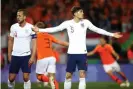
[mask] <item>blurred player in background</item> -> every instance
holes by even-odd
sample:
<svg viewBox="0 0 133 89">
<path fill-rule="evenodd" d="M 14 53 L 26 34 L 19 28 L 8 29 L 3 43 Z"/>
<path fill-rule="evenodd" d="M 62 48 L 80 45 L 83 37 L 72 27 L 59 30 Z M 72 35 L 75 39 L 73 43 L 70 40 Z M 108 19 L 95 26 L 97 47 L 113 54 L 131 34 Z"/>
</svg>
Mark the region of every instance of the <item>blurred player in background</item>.
<svg viewBox="0 0 133 89">
<path fill-rule="evenodd" d="M 18 9 L 17 15 L 17 19 L 18 23 L 13 24 L 11 27 L 10 32 L 8 43 L 8 58 L 9 62 L 11 62 L 9 69 L 9 73 L 8 88 L 10 89 L 14 89 L 15 84 L 15 80 L 16 76 L 18 73 L 21 67 L 21 69 L 23 73 L 24 87 L 24 89 L 31 89 L 31 83 L 29 77 L 31 71 L 31 67 L 30 67 L 33 62 L 34 62 L 36 51 L 36 35 L 33 33 L 31 28 L 33 27 L 33 26 L 25 21 L 26 17 L 26 11 L 24 9 L 20 9 L 19 11 Z M 31 50 L 31 40 L 32 42 L 32 53 Z"/>
<path fill-rule="evenodd" d="M 56 59 L 54 55 L 53 49 L 52 48 L 52 44 L 53 42 L 64 46 L 68 46 L 68 43 L 67 42 L 63 42 L 58 40 L 51 35 L 50 35 L 47 33 L 36 33 L 37 35 L 37 60 L 36 69 L 37 79 L 40 81 L 45 82 L 49 82 L 52 88 L 53 89 L 57 89 L 59 88 L 57 82 L 55 81 L 56 65 Z M 39 22 L 35 25 L 40 28 L 45 28 L 45 24 L 43 22 Z M 48 73 L 48 75 L 43 75 L 46 73 Z"/>
<path fill-rule="evenodd" d="M 99 54 L 101 58 L 102 64 L 103 62 L 103 67 L 106 73 L 115 81 L 119 84 L 120 84 L 121 87 L 127 86 L 128 88 L 130 86 L 130 82 L 129 84 L 128 80 L 123 72 L 121 72 L 119 64 L 117 63 L 113 57 L 114 56 L 115 58 L 116 56 L 117 61 L 119 59 L 119 55 L 114 51 L 113 47 L 109 44 L 107 44 L 108 38 L 106 37 L 101 37 L 100 40 L 100 44 L 98 44 L 94 50 L 90 52 L 87 53 L 88 56 L 94 55 L 95 53 L 99 53 Z M 116 72 L 124 79 L 125 83 L 123 83 L 121 79 L 119 79 L 115 74 L 114 76 L 113 72 Z M 113 56 L 112 55 L 113 53 Z"/>
<path fill-rule="evenodd" d="M 133 41 L 127 52 L 127 55 L 130 63 L 133 64 Z"/>
<path fill-rule="evenodd" d="M 71 89 L 71 85 L 72 75 L 75 71 L 77 65 L 79 72 L 79 89 L 86 89 L 85 70 L 86 71 L 87 71 L 87 67 L 86 62 L 87 58 L 86 41 L 86 36 L 87 28 L 91 30 L 100 34 L 101 34 L 114 37 L 117 38 L 121 38 L 119 37 L 123 36 L 118 33 L 111 33 L 99 28 L 98 28 L 92 24 L 89 20 L 85 19 L 83 19 L 84 17 L 83 9 L 81 7 L 75 6 L 71 9 L 72 15 L 73 13 L 73 18 L 74 19 L 65 21 L 58 26 L 56 27 L 51 28 L 39 29 L 36 27 L 35 27 L 32 29 L 36 32 L 45 32 L 52 33 L 64 30 L 65 29 L 66 29 L 69 37 L 69 43 L 68 54 L 68 58 L 66 72 L 66 77 L 64 85 L 64 89 Z"/>
</svg>

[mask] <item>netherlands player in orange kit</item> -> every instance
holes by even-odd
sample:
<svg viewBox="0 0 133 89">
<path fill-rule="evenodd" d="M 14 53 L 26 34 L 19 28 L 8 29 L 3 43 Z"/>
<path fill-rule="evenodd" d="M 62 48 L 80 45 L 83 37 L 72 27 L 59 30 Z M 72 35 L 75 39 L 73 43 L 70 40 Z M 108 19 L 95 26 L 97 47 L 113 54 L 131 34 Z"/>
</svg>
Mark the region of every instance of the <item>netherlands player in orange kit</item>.
<svg viewBox="0 0 133 89">
<path fill-rule="evenodd" d="M 121 87 L 126 87 L 124 86 L 129 87 L 130 83 L 129 83 L 127 78 L 126 78 L 124 73 L 122 72 L 121 72 L 119 64 L 117 63 L 113 57 L 114 56 L 115 56 L 117 60 L 119 59 L 119 55 L 114 51 L 112 46 L 109 44 L 107 44 L 107 40 L 106 37 L 101 37 L 100 39 L 100 43 L 102 44 L 98 44 L 94 50 L 90 52 L 87 53 L 87 56 L 90 56 L 96 53 L 99 53 L 103 66 L 104 69 L 107 74 L 115 81 L 119 84 L 120 84 Z M 124 80 L 125 81 L 123 84 L 122 80 L 120 80 L 117 76 L 113 74 L 113 72 L 117 72 Z M 113 56 L 112 55 L 113 53 Z"/>
<path fill-rule="evenodd" d="M 53 42 L 64 46 L 68 46 L 68 43 L 67 42 L 63 42 L 58 40 L 51 35 L 47 33 L 36 33 L 37 35 L 37 60 L 36 69 L 37 79 L 40 81 L 45 82 L 49 82 L 52 88 L 53 89 L 57 89 L 59 88 L 56 81 L 55 82 L 54 76 L 55 78 L 56 66 L 56 59 L 54 55 L 53 49 L 52 48 L 52 44 Z M 35 25 L 40 28 L 44 28 L 45 26 L 43 22 L 39 22 Z M 48 73 L 48 77 L 45 75 L 43 74 Z"/>
</svg>

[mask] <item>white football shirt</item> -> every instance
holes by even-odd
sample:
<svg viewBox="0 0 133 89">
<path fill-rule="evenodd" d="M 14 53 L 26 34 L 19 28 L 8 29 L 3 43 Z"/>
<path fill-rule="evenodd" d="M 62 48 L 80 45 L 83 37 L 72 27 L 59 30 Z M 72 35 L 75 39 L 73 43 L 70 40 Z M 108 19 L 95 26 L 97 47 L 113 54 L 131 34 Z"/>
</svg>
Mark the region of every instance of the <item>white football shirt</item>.
<svg viewBox="0 0 133 89">
<path fill-rule="evenodd" d="M 32 24 L 26 23 L 24 27 L 20 27 L 18 23 L 14 24 L 13 24 L 10 29 L 10 36 L 13 37 L 14 37 L 13 49 L 12 54 L 14 56 L 26 56 L 31 54 L 31 49 L 30 45 L 31 45 L 32 34 L 34 34 L 33 30 L 32 32 L 32 27 L 34 26 L 30 25 Z"/>
<path fill-rule="evenodd" d="M 39 29 L 39 32 L 45 32 L 52 33 L 64 30 L 65 28 L 67 31 L 69 39 L 69 43 L 68 54 L 85 54 L 87 53 L 86 44 L 86 36 L 87 28 L 88 28 L 93 31 L 98 33 L 101 34 L 109 36 L 113 36 L 113 33 L 108 32 L 102 29 L 98 28 L 92 24 L 89 20 L 83 19 L 79 22 L 77 23 L 72 19 L 73 20 L 68 20 L 63 22 L 63 23 L 56 27 L 43 29 Z"/>
</svg>

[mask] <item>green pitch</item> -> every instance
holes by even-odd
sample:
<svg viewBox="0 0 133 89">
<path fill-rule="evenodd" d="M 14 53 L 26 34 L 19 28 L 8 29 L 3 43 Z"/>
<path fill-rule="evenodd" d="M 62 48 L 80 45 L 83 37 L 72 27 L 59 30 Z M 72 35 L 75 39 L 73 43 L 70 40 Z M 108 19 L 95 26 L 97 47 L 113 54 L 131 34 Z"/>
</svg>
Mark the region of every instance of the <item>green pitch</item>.
<svg viewBox="0 0 133 89">
<path fill-rule="evenodd" d="M 109 82 L 92 82 L 94 83 L 89 82 L 88 84 L 87 82 L 87 88 L 85 89 L 133 89 L 133 81 L 131 84 L 129 88 L 120 88 L 119 85 L 115 84 L 117 83 Z M 32 83 L 32 89 L 52 89 L 50 88 L 44 88 L 42 84 L 42 87 L 38 87 L 37 84 L 37 83 Z M 23 83 L 16 83 L 15 88 L 16 89 L 23 89 Z M 8 89 L 7 86 L 7 84 L 6 83 L 2 83 L 1 85 L 1 89 Z M 72 83 L 72 89 L 78 89 L 78 83 Z M 63 83 L 60 83 L 60 89 L 65 89 L 63 87 Z"/>
</svg>

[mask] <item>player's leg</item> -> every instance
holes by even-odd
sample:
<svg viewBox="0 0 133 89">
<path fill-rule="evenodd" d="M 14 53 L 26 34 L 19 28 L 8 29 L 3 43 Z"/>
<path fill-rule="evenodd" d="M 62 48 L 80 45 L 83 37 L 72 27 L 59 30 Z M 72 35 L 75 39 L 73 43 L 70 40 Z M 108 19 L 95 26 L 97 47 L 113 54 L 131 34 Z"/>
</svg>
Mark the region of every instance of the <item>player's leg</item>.
<svg viewBox="0 0 133 89">
<path fill-rule="evenodd" d="M 72 77 L 72 73 L 75 71 L 76 67 L 76 63 L 75 54 L 68 54 L 67 66 L 66 71 L 66 75 L 64 85 L 64 89 L 71 89 L 72 83 L 71 84 Z"/>
<path fill-rule="evenodd" d="M 17 74 L 11 73 L 9 73 L 8 85 L 8 89 L 14 89 L 15 85 L 15 79 Z"/>
<path fill-rule="evenodd" d="M 123 87 L 124 86 L 126 85 L 121 81 L 123 80 L 121 80 L 115 75 L 113 73 L 114 70 L 112 66 L 114 64 L 111 64 L 107 65 L 103 65 L 105 71 L 111 78 L 113 80 L 118 84 Z"/>
<path fill-rule="evenodd" d="M 9 72 L 8 85 L 8 89 L 14 89 L 15 85 L 15 79 L 17 74 L 18 74 L 20 67 L 19 57 L 15 56 L 12 56 L 11 61 L 10 67 L 9 68 Z"/>
<path fill-rule="evenodd" d="M 38 87 L 42 87 L 41 82 L 41 81 L 37 79 L 37 85 Z"/>
<path fill-rule="evenodd" d="M 112 65 L 115 70 L 122 78 L 125 82 L 127 87 L 131 86 L 130 85 L 130 84 L 124 73 L 122 72 L 118 63 L 116 62 L 114 62 L 113 65 Z"/>
<path fill-rule="evenodd" d="M 24 87 L 24 89 L 31 89 L 31 84 L 30 77 L 31 67 L 28 66 L 29 58 L 30 60 L 30 54 L 29 56 L 25 56 L 21 57 L 21 64 L 22 62 L 21 67 L 23 73 Z"/>
<path fill-rule="evenodd" d="M 80 76 L 79 81 L 79 89 L 86 89 L 86 84 L 85 75 L 86 77 L 85 73 L 87 70 L 87 58 L 86 54 L 80 54 L 76 57 L 78 57 L 77 60 L 78 58 L 77 62 L 79 73 L 79 78 Z"/>
<path fill-rule="evenodd" d="M 66 75 L 64 85 L 64 89 L 71 89 L 72 84 L 71 79 L 72 81 L 72 73 L 68 72 L 66 72 Z"/>
<path fill-rule="evenodd" d="M 47 75 L 45 75 L 46 71 L 48 67 L 48 59 L 46 58 L 42 58 L 44 59 L 37 60 L 36 69 L 36 75 L 38 80 L 44 82 L 49 82 L 49 79 Z"/>
<path fill-rule="evenodd" d="M 48 85 L 49 83 L 48 73 L 46 73 L 48 72 L 44 73 L 44 77 L 45 77 L 44 81 L 40 81 L 42 79 L 38 77 L 43 75 L 36 74 L 38 75 L 36 76 L 40 79 L 38 80 L 37 78 L 37 86 L 40 87 L 42 86 L 41 83 L 42 82 L 43 82 L 43 86 L 45 87 L 51 87 Z"/>
<path fill-rule="evenodd" d="M 48 83 L 50 82 L 45 82 L 43 83 L 44 87 L 49 87 Z M 44 73 L 45 76 L 49 76 L 48 75 L 47 71 L 46 73 Z"/>
<path fill-rule="evenodd" d="M 49 57 L 48 59 L 49 61 L 47 70 L 49 78 L 49 82 L 52 88 L 53 89 L 59 89 L 59 87 L 58 83 L 55 78 L 56 68 L 56 61 L 55 57 Z"/>
</svg>

